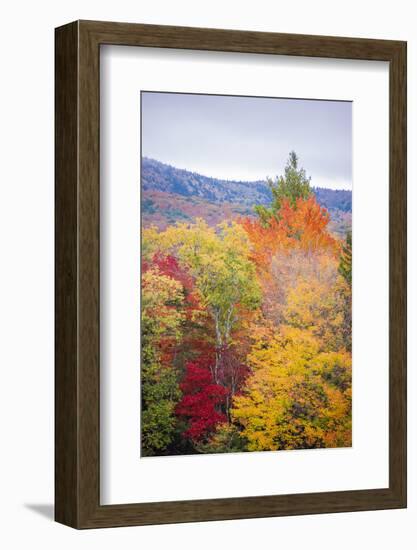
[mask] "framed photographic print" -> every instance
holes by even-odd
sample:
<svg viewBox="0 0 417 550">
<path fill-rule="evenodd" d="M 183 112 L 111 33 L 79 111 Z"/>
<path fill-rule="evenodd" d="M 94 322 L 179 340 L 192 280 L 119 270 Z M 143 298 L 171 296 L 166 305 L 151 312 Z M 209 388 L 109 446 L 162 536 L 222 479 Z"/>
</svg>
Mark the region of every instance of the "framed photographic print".
<svg viewBox="0 0 417 550">
<path fill-rule="evenodd" d="M 75 529 L 398 508 L 406 507 L 406 46 L 405 42 L 100 22 L 78 21 L 56 29 L 56 520 Z"/>
</svg>

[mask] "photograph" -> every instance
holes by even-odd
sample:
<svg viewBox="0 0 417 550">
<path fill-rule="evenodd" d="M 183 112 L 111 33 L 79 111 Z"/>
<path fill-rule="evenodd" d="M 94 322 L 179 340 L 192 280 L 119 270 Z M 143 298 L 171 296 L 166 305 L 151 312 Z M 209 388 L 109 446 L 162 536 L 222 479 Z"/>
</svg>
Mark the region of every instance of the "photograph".
<svg viewBox="0 0 417 550">
<path fill-rule="evenodd" d="M 416 538 L 417 496 L 417 153 L 417 20 L 413 2 L 335 4 L 327 0 L 290 2 L 214 0 L 193 5 L 189 0 L 140 2 L 85 0 L 49 3 L 47 10 L 28 0 L 3 3 L 1 114 L 4 153 L 0 164 L 2 189 L 1 306 L 1 461 L 2 521 L 0 550 L 89 550 L 214 550 L 256 550 L 269 545 L 312 550 L 413 550 Z"/>
<path fill-rule="evenodd" d="M 337 448 L 352 447 L 352 251 L 352 101 L 140 91 L 140 152 L 141 277 L 140 286 L 141 348 L 140 384 L 140 457 Z"/>
</svg>

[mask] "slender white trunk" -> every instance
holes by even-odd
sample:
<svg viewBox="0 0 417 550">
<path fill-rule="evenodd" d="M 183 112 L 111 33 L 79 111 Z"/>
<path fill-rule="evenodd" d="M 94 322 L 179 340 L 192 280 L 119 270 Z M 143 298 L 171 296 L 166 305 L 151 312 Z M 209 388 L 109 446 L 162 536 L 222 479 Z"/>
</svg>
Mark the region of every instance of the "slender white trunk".
<svg viewBox="0 0 417 550">
<path fill-rule="evenodd" d="M 220 363 L 221 358 L 222 336 L 221 332 L 220 313 L 219 309 L 215 307 L 214 312 L 215 327 L 216 335 L 216 353 L 214 371 L 213 377 L 216 384 L 218 383 L 218 371 Z"/>
</svg>

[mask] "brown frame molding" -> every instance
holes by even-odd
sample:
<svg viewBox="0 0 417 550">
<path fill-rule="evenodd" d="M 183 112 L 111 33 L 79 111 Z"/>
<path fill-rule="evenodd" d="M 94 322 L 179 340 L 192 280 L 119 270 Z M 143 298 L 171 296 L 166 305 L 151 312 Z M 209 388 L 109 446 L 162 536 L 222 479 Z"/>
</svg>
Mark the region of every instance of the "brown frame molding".
<svg viewBox="0 0 417 550">
<path fill-rule="evenodd" d="M 55 521 L 77 528 L 90 528 L 263 517 L 398 508 L 406 506 L 406 42 L 393 41 L 148 25 L 85 21 L 77 21 L 56 29 L 55 96 L 56 122 L 56 236 L 55 425 Z M 99 496 L 99 89 L 99 52 L 101 44 L 109 44 L 315 57 L 388 61 L 390 65 L 390 167 L 389 320 L 390 355 L 389 376 L 389 488 L 352 491 L 119 505 L 100 505 Z"/>
</svg>

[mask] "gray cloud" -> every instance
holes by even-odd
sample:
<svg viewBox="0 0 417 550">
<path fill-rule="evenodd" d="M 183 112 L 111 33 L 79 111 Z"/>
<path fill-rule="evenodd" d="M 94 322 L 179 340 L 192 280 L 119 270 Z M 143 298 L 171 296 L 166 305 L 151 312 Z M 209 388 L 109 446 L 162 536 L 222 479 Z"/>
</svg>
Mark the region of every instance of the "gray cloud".
<svg viewBox="0 0 417 550">
<path fill-rule="evenodd" d="M 268 98 L 238 97 L 149 92 L 142 92 L 142 154 L 173 165 L 214 177 L 245 180 L 262 179 L 282 173 L 290 150 L 295 150 L 300 158 L 300 162 L 312 179 L 312 184 L 316 186 L 351 189 L 352 183 L 352 102 Z"/>
</svg>

